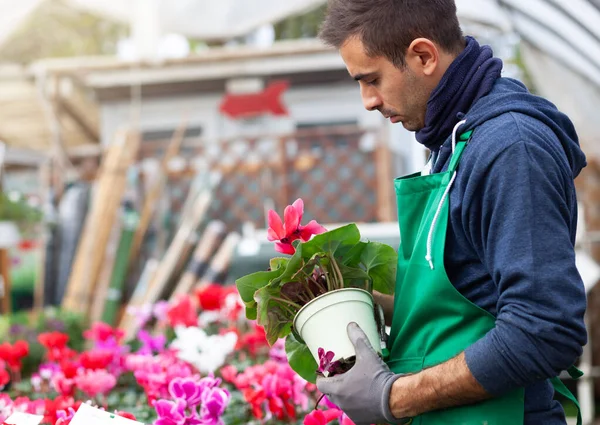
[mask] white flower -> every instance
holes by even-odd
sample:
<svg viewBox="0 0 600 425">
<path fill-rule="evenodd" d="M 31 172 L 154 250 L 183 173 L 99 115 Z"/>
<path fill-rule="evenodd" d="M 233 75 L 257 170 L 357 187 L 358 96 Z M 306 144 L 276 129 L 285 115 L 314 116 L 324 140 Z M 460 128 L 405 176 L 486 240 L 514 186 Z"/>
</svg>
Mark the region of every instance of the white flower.
<svg viewBox="0 0 600 425">
<path fill-rule="evenodd" d="M 187 327 L 179 326 L 174 329 L 177 337 L 171 344 L 171 348 L 178 349 L 178 358 L 193 365 L 202 373 L 212 373 L 224 364 L 228 355 L 233 352 L 237 341 L 237 336 L 234 332 L 229 332 L 223 335 L 207 335 L 205 331 L 197 327 Z"/>
</svg>

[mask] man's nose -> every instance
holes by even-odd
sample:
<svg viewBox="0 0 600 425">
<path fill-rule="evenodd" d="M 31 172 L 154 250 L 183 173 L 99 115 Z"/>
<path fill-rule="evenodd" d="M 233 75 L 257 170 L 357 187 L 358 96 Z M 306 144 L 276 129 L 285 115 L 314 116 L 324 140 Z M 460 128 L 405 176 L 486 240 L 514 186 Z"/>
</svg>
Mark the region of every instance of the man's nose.
<svg viewBox="0 0 600 425">
<path fill-rule="evenodd" d="M 377 109 L 383 105 L 380 98 L 376 93 L 371 90 L 363 90 L 361 94 L 364 107 L 369 111 L 373 111 Z"/>
</svg>

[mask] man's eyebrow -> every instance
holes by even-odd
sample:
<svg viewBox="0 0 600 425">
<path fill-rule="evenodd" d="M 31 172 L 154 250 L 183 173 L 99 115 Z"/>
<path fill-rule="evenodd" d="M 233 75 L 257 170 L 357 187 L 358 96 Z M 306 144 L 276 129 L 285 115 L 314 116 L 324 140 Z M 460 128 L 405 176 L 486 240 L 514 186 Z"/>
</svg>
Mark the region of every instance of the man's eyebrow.
<svg viewBox="0 0 600 425">
<path fill-rule="evenodd" d="M 375 72 L 372 72 L 364 74 L 360 73 L 353 76 L 351 77 L 356 81 L 360 81 L 360 80 L 374 76 L 377 73 Z"/>
</svg>

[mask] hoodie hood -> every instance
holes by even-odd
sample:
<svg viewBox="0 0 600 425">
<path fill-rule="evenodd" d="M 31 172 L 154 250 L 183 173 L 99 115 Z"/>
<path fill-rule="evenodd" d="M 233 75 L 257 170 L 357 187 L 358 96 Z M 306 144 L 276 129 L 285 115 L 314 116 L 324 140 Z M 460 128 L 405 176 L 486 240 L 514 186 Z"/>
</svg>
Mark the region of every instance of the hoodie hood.
<svg viewBox="0 0 600 425">
<path fill-rule="evenodd" d="M 521 82 L 507 78 L 499 78 L 490 93 L 476 102 L 466 115 L 459 114 L 460 118 L 467 121 L 460 129 L 461 133 L 474 129 L 481 124 L 508 112 L 512 112 L 524 114 L 536 119 L 551 129 L 559 140 L 566 154 L 574 179 L 587 164 L 585 155 L 581 149 L 576 131 L 570 119 L 563 113 L 559 111 L 555 105 L 543 98 L 531 94 Z"/>
</svg>

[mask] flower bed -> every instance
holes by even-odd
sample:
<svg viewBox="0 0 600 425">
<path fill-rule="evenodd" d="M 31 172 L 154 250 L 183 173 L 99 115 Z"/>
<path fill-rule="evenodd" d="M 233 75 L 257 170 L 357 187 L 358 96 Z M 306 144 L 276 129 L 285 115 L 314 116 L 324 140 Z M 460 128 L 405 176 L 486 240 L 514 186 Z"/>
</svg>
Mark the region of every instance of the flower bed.
<svg viewBox="0 0 600 425">
<path fill-rule="evenodd" d="M 8 335 L 0 345 L 0 412 L 0 424 L 15 411 L 43 415 L 45 424 L 67 425 L 81 403 L 88 403 L 147 424 L 167 425 L 206 424 L 294 424 L 321 425 L 336 421 L 344 425 L 351 425 L 350 420 L 326 400 L 313 410 L 320 396 L 315 386 L 297 375 L 288 364 L 282 339 L 269 347 L 263 328 L 245 317 L 243 304 L 235 288 L 212 285 L 201 289 L 193 296 L 183 296 L 171 304 L 163 302 L 132 312 L 142 326 L 135 340 L 125 341 L 123 331 L 98 322 L 86 329 L 79 317 L 51 310 L 36 318 L 20 315 L 0 319 L 0 335 Z"/>
</svg>

